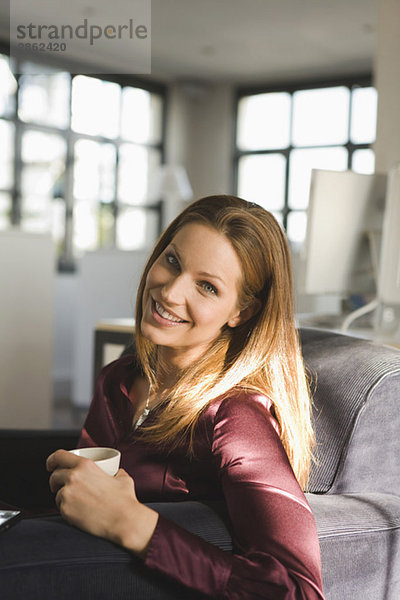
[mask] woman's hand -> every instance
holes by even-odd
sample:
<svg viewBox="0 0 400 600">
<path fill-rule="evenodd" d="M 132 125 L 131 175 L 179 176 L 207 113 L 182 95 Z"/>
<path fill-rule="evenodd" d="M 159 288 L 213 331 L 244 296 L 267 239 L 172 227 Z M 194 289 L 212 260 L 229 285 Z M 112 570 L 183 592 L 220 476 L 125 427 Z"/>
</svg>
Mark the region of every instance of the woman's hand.
<svg viewBox="0 0 400 600">
<path fill-rule="evenodd" d="M 92 461 L 63 450 L 58 450 L 47 458 L 46 468 L 51 473 L 49 482 L 51 491 L 56 494 L 55 501 L 62 517 L 70 523 L 94 535 L 105 538 L 126 548 L 139 556 L 144 557 L 158 520 L 158 513 L 137 501 L 133 479 L 121 468 L 114 478 L 106 474 Z"/>
</svg>

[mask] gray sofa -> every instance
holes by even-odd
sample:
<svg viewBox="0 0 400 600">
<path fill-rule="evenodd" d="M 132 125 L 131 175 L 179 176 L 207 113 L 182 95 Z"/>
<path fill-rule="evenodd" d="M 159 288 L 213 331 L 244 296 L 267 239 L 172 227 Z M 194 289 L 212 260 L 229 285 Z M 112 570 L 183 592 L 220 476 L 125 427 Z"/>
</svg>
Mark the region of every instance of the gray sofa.
<svg viewBox="0 0 400 600">
<path fill-rule="evenodd" d="M 322 330 L 301 329 L 304 358 L 312 381 L 317 442 L 316 462 L 312 470 L 308 498 L 316 519 L 321 548 L 324 585 L 326 600 L 400 600 L 400 352 L 392 348 L 380 346 L 367 341 Z M 23 598 L 27 600 L 52 598 L 117 599 L 180 599 L 191 600 L 197 596 L 179 587 L 173 582 L 156 577 L 144 570 L 140 562 L 121 549 L 68 526 L 57 515 L 24 520 L 0 536 L 0 588 L 8 600 Z M 46 486 L 47 476 L 43 467 L 44 457 L 56 447 L 74 447 L 78 432 L 18 432 L 2 431 L 0 435 L 0 499 L 34 510 L 51 508 L 52 500 Z M 152 505 L 156 510 L 228 551 L 232 549 L 228 520 L 223 505 L 210 506 L 195 502 Z M 10 466 L 10 454 L 18 462 Z"/>
</svg>

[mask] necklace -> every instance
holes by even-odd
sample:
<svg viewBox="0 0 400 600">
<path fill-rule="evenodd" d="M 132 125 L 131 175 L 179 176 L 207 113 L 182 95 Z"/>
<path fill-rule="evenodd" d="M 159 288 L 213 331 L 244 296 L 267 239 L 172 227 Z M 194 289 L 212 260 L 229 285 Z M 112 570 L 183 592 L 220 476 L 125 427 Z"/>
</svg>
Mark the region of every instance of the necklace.
<svg viewBox="0 0 400 600">
<path fill-rule="evenodd" d="M 134 430 L 135 430 L 145 421 L 148 416 L 150 412 L 149 402 L 151 390 L 151 384 L 150 384 L 145 406 L 145 408 L 136 421 L 134 425 Z"/>
</svg>

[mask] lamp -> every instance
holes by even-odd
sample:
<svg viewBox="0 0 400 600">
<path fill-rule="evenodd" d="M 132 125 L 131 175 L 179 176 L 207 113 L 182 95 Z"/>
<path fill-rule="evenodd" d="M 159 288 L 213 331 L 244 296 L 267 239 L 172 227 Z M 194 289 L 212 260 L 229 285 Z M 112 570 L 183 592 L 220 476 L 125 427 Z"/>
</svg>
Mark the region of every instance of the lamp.
<svg viewBox="0 0 400 600">
<path fill-rule="evenodd" d="M 163 205 L 162 216 L 162 227 L 165 228 L 183 209 L 185 205 L 193 196 L 193 192 L 185 168 L 181 165 L 174 165 L 160 165 L 155 171 L 149 187 L 149 199 L 152 201 L 162 200 Z"/>
</svg>

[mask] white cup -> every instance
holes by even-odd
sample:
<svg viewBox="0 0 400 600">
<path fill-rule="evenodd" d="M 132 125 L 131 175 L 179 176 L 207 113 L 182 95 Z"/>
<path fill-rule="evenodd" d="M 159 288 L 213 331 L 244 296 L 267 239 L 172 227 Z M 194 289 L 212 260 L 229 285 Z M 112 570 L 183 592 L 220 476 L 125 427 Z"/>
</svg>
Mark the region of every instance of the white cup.
<svg viewBox="0 0 400 600">
<path fill-rule="evenodd" d="M 71 453 L 94 461 L 103 471 L 113 477 L 117 472 L 119 468 L 121 454 L 117 449 L 102 447 L 90 447 L 70 450 Z"/>
</svg>

